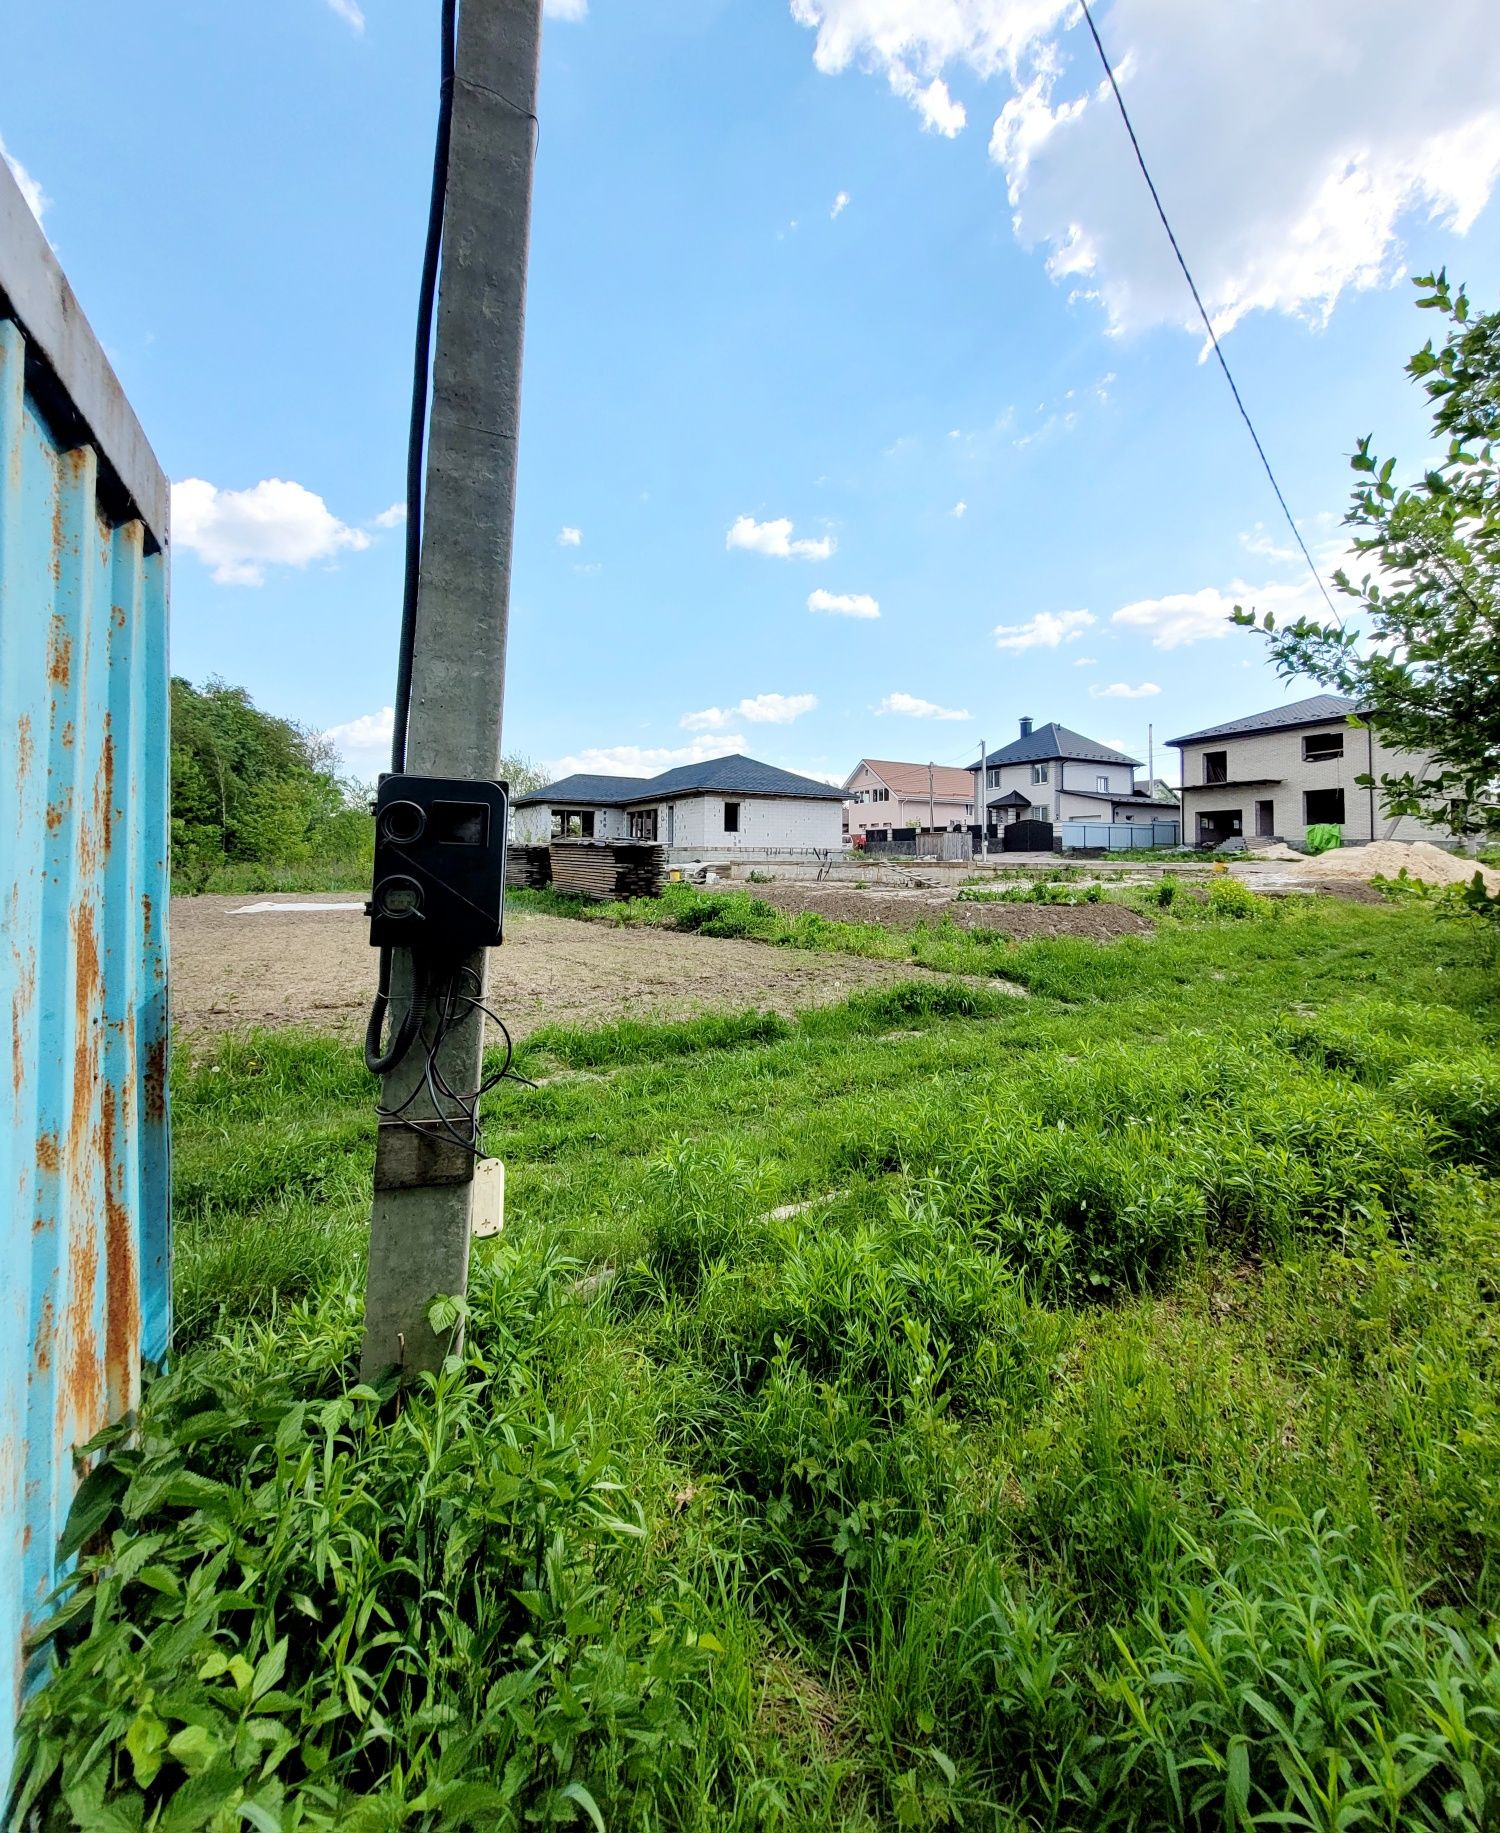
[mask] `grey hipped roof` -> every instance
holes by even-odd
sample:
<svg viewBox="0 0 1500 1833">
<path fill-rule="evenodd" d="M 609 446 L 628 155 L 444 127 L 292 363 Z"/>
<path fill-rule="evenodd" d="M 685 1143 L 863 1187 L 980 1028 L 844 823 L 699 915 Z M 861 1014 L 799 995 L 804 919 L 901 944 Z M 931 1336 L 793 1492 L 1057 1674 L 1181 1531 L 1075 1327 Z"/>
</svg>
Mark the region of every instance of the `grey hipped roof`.
<svg viewBox="0 0 1500 1833">
<path fill-rule="evenodd" d="M 623 801 L 633 792 L 638 792 L 648 779 L 594 774 L 575 774 L 515 799 L 513 805 L 517 807 L 545 803 L 576 805 L 613 805 Z"/>
<path fill-rule="evenodd" d="M 1018 791 L 1013 790 L 991 799 L 987 805 L 992 808 L 1009 807 L 1029 807 L 1033 805 L 1030 800 Z"/>
<path fill-rule="evenodd" d="M 1358 701 L 1345 695 L 1321 694 L 1166 741 L 1170 745 L 1177 746 L 1212 738 L 1255 733 L 1312 724 L 1321 724 L 1345 718 L 1358 710 Z"/>
<path fill-rule="evenodd" d="M 567 777 L 516 799 L 514 806 L 545 805 L 619 806 L 706 793 L 812 799 L 844 800 L 844 790 L 737 754 L 674 768 L 650 779 L 581 774 Z"/>
<path fill-rule="evenodd" d="M 1134 766 L 1141 761 L 1114 750 L 1055 722 L 1049 722 L 987 755 L 986 768 L 1057 759 L 1085 761 Z"/>
<path fill-rule="evenodd" d="M 704 792 L 844 800 L 843 788 L 773 767 L 740 754 L 679 767 L 650 780 L 643 793 L 651 798 Z"/>
</svg>

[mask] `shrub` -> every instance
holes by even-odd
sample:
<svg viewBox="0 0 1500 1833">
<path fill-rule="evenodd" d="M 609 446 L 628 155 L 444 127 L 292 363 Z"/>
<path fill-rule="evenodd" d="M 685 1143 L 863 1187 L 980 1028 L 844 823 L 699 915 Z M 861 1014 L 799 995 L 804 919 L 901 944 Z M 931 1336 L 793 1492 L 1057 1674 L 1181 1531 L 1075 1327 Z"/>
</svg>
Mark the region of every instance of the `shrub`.
<svg viewBox="0 0 1500 1833">
<path fill-rule="evenodd" d="M 1240 881 L 1226 876 L 1217 878 L 1210 884 L 1208 891 L 1208 907 L 1211 915 L 1217 918 L 1235 920 L 1257 919 L 1269 915 L 1273 905 L 1270 900 L 1253 892 Z"/>
<path fill-rule="evenodd" d="M 1446 1061 L 1422 1061 L 1411 1064 L 1392 1084 L 1392 1097 L 1435 1119 L 1464 1157 L 1492 1169 L 1500 1169 L 1500 1062 L 1477 1055 Z"/>
</svg>

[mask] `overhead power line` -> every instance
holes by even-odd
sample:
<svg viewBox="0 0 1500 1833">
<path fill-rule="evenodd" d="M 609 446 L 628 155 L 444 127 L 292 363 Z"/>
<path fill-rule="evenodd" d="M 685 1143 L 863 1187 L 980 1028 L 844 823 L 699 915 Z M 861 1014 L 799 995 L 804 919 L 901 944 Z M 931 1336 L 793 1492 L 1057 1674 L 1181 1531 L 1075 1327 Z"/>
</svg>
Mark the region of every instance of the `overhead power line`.
<svg viewBox="0 0 1500 1833">
<path fill-rule="evenodd" d="M 1322 595 L 1336 621 L 1342 622 L 1296 523 L 1222 351 L 1214 326 L 1177 240 L 1148 167 L 1128 111 L 1092 15 L 1088 0 L 1080 0 L 1083 15 L 1097 50 L 1140 169 L 1161 222 L 1203 322 L 1213 350 L 1288 525 Z"/>
</svg>

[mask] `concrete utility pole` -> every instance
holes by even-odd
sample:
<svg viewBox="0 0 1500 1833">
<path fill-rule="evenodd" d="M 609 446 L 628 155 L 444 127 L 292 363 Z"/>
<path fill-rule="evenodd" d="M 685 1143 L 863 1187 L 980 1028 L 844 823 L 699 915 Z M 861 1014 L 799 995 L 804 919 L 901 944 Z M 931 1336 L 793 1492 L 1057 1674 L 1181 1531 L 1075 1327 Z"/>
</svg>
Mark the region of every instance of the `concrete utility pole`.
<svg viewBox="0 0 1500 1833">
<path fill-rule="evenodd" d="M 422 775 L 495 779 L 499 769 L 517 461 L 525 295 L 535 146 L 542 0 L 463 0 L 459 15 L 428 442 L 424 518 L 406 769 Z M 383 1123 L 377 1149 L 362 1370 L 367 1379 L 397 1365 L 410 1372 L 439 1366 L 456 1333 L 434 1334 L 425 1315 L 433 1297 L 466 1293 L 475 1160 L 464 1153 L 413 1153 L 429 1143 L 407 1127 Z M 423 1077 L 434 1012 L 423 1035 L 384 1081 L 381 1104 L 419 1126 L 435 1114 Z M 474 1010 L 451 1034 L 438 1064 L 449 1089 L 469 1092 L 481 1082 L 484 1017 Z M 412 980 L 409 950 L 394 955 L 391 1007 L 398 1014 L 408 1005 Z M 486 957 L 481 950 L 466 962 L 483 997 Z"/>
<path fill-rule="evenodd" d="M 929 785 L 929 830 L 935 832 L 934 766 L 930 760 L 928 767 Z"/>
</svg>

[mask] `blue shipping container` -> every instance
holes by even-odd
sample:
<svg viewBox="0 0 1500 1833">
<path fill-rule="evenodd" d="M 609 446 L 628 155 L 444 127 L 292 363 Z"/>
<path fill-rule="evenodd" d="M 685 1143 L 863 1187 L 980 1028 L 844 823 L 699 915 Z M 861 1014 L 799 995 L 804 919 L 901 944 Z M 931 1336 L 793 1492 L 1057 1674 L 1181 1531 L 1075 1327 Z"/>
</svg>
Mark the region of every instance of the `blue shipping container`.
<svg viewBox="0 0 1500 1833">
<path fill-rule="evenodd" d="M 7 1097 L 0 1128 L 0 1650 L 8 1664 L 8 1697 L 0 1701 L 0 1795 L 12 1769 L 14 1723 L 23 1692 L 43 1666 L 27 1645 L 59 1574 L 55 1548 L 84 1466 L 77 1453 L 99 1429 L 138 1406 L 142 1357 L 162 1359 L 168 1346 L 170 1285 L 166 955 L 168 818 L 167 483 L 39 227 L 0 161 L 0 784 L 0 1006 L 9 1021 Z"/>
</svg>

